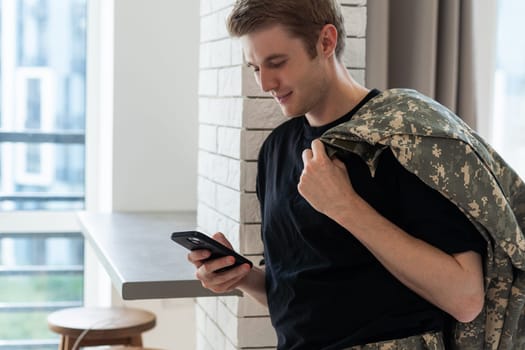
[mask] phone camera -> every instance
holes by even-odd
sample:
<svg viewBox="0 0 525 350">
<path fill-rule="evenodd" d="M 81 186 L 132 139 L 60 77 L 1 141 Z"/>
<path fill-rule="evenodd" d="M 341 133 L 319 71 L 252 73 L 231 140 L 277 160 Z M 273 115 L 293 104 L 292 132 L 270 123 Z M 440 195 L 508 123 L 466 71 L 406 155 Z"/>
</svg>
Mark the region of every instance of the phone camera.
<svg viewBox="0 0 525 350">
<path fill-rule="evenodd" d="M 200 245 L 201 243 L 200 239 L 193 237 L 188 237 L 187 240 L 196 245 Z"/>
</svg>

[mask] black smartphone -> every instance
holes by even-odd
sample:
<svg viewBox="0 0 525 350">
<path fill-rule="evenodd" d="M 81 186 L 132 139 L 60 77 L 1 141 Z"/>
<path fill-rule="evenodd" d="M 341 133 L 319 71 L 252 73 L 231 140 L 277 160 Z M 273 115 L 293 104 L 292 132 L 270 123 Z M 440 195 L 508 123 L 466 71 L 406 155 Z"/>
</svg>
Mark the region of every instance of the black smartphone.
<svg viewBox="0 0 525 350">
<path fill-rule="evenodd" d="M 254 265 L 249 260 L 205 234 L 198 231 L 183 231 L 181 232 L 172 232 L 171 239 L 175 242 L 192 251 L 194 250 L 205 249 L 210 251 L 211 253 L 210 257 L 206 259 L 206 261 L 226 256 L 232 256 L 236 259 L 233 265 L 220 269 L 214 272 L 221 272 L 246 263 L 251 267 Z"/>
</svg>

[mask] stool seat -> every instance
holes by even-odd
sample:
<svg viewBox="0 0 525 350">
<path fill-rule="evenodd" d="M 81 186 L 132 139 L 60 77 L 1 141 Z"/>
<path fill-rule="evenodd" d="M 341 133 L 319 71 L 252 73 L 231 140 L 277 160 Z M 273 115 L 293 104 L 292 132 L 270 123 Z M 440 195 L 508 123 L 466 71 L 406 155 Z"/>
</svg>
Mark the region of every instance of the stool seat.
<svg viewBox="0 0 525 350">
<path fill-rule="evenodd" d="M 103 346 L 101 347 L 94 347 L 93 350 L 162 350 L 164 349 L 154 348 L 149 348 L 130 346 L 112 346 L 106 347 L 108 346 Z"/>
<path fill-rule="evenodd" d="M 156 323 L 156 318 L 154 314 L 148 311 L 133 308 L 111 307 L 107 308 L 97 307 L 81 307 L 60 310 L 52 313 L 48 316 L 48 325 L 50 330 L 61 335 L 61 341 L 59 349 L 64 350 L 71 350 L 79 337 L 80 339 L 78 346 L 123 345 L 142 346 L 142 333 L 153 328 Z"/>
<path fill-rule="evenodd" d="M 95 347 L 91 349 L 96 350 L 162 350 L 164 349 L 153 348 L 149 348 L 130 346 L 111 346 L 109 347 L 103 346 L 101 347 Z"/>
<path fill-rule="evenodd" d="M 134 347 L 122 346 L 118 346 L 116 347 L 112 347 L 107 350 L 161 350 L 159 349 L 148 348 L 138 347 Z"/>
</svg>

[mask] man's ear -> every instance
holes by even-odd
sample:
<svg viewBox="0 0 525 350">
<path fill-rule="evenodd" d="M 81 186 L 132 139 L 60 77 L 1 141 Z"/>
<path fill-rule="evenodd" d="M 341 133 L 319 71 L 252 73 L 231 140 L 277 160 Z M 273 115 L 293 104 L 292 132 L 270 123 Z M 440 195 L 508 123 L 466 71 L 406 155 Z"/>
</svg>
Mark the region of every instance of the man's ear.
<svg viewBox="0 0 525 350">
<path fill-rule="evenodd" d="M 318 44 L 319 53 L 325 57 L 329 57 L 335 54 L 335 50 L 337 45 L 338 33 L 336 27 L 332 24 L 326 24 L 321 30 L 319 35 Z"/>
</svg>

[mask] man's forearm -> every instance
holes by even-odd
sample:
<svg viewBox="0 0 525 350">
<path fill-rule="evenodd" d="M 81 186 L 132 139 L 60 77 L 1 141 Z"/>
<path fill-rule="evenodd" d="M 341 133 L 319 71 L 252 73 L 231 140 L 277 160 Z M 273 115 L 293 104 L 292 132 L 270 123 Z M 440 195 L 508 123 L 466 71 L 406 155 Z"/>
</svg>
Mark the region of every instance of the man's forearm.
<svg viewBox="0 0 525 350">
<path fill-rule="evenodd" d="M 483 302 L 483 285 L 481 259 L 478 254 L 471 252 L 464 253 L 453 256 L 449 255 L 427 243 L 410 235 L 386 219 L 360 198 L 354 199 L 349 210 L 334 215 L 332 218 L 348 230 L 398 279 L 408 287 L 426 299 L 450 314 L 457 319 L 465 322 L 476 316 Z"/>
<path fill-rule="evenodd" d="M 264 306 L 268 307 L 266 290 L 265 285 L 265 272 L 264 268 L 253 267 L 249 274 L 248 274 L 238 286 L 239 289 L 244 293 L 250 295 L 254 299 Z"/>
</svg>

